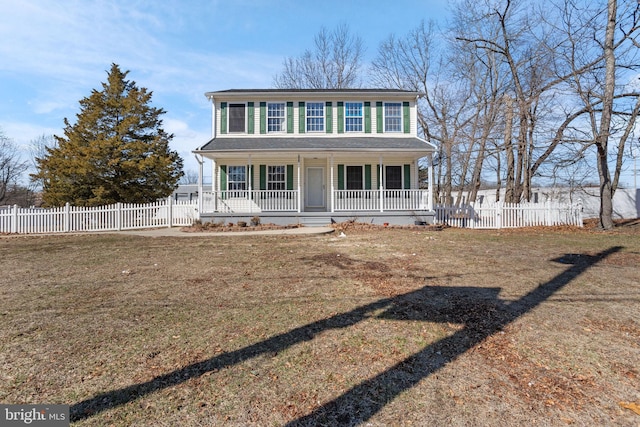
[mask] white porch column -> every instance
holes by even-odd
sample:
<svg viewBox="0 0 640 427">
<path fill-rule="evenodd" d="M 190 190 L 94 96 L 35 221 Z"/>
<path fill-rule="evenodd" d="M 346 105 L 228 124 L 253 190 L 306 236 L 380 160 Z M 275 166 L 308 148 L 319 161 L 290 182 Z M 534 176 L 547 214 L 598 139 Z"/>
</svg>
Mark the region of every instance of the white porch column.
<svg viewBox="0 0 640 427">
<path fill-rule="evenodd" d="M 246 178 L 248 182 L 248 190 L 247 199 L 252 203 L 249 203 L 249 212 L 252 213 L 253 211 L 253 197 L 252 188 L 253 182 L 252 163 L 252 158 L 250 153 L 248 156 L 248 161 L 247 176 Z"/>
<path fill-rule="evenodd" d="M 203 209 L 203 167 L 204 161 L 203 157 L 196 154 L 195 157 L 198 163 L 198 202 L 197 215 L 197 219 L 200 219 L 200 214 Z"/>
<path fill-rule="evenodd" d="M 433 159 L 432 154 L 429 154 L 428 157 L 428 207 L 431 212 L 433 209 Z"/>
<path fill-rule="evenodd" d="M 211 159 L 212 171 L 211 185 L 212 197 L 212 207 L 214 212 L 217 212 L 218 208 L 217 204 L 218 200 L 218 182 L 217 165 L 215 159 Z"/>
<path fill-rule="evenodd" d="M 330 210 L 331 212 L 335 212 L 334 208 L 335 204 L 334 183 L 334 163 L 333 152 L 330 156 L 330 193 L 331 191 L 330 202 L 331 206 Z"/>
<path fill-rule="evenodd" d="M 248 187 L 249 197 L 252 198 L 252 177 L 252 158 L 250 153 L 248 156 L 248 165 L 247 176 L 246 178 L 248 182 Z"/>
<path fill-rule="evenodd" d="M 384 212 L 384 185 L 383 164 L 383 160 L 382 153 L 379 157 L 379 189 L 380 197 L 379 195 L 380 203 L 380 212 Z"/>
<path fill-rule="evenodd" d="M 297 182 L 298 180 L 297 191 L 298 195 L 297 196 L 297 210 L 300 214 L 302 205 L 301 202 L 302 197 L 301 188 L 301 160 L 300 155 L 298 155 L 297 172 Z"/>
</svg>

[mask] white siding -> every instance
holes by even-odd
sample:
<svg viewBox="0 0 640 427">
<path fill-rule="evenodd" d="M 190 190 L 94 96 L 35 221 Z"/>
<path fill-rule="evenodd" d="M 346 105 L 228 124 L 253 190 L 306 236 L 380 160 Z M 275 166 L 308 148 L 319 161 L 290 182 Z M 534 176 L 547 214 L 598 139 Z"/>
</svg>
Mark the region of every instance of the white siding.
<svg viewBox="0 0 640 427">
<path fill-rule="evenodd" d="M 302 186 L 304 182 L 298 182 L 298 162 L 297 157 L 286 156 L 271 158 L 260 158 L 254 155 L 251 157 L 251 164 L 254 170 L 252 185 L 253 190 L 260 190 L 260 165 L 274 166 L 283 165 L 293 165 L 293 190 L 297 189 L 299 184 Z M 333 156 L 333 180 L 336 190 L 338 185 L 338 165 L 341 164 L 347 166 L 358 166 L 371 165 L 371 189 L 378 189 L 379 185 L 377 169 L 380 163 L 380 158 L 375 156 L 370 156 L 362 158 Z M 404 164 L 410 165 L 410 169 L 411 189 L 417 189 L 416 163 L 411 157 L 399 157 L 387 155 L 382 158 L 383 166 L 401 166 L 404 175 Z M 300 167 L 300 179 L 304 181 L 305 172 L 306 168 L 311 166 L 324 167 L 326 171 L 326 184 L 328 189 L 330 187 L 331 177 L 331 164 L 329 156 L 320 158 L 301 158 Z M 222 165 L 231 166 L 246 166 L 250 164 L 248 158 L 246 159 L 227 159 L 218 161 L 218 168 Z M 217 176 L 217 188 L 224 190 L 220 186 L 220 174 L 218 169 L 216 176 Z"/>
<path fill-rule="evenodd" d="M 251 162 L 254 173 L 253 171 L 252 190 L 260 190 L 260 165 L 275 166 L 280 166 L 293 165 L 293 190 L 297 189 L 298 184 L 297 167 L 297 157 L 287 157 L 285 156 L 277 158 L 260 159 L 252 155 Z M 223 165 L 228 167 L 229 166 L 249 166 L 249 158 L 243 159 L 224 159 L 218 160 L 218 168 Z M 217 188 L 224 191 L 225 189 L 220 187 L 220 172 L 218 169 L 217 174 Z"/>
<path fill-rule="evenodd" d="M 334 157 L 333 164 L 333 177 L 336 191 L 338 188 L 338 165 L 341 164 L 347 166 L 363 166 L 368 164 L 371 165 L 371 189 L 379 189 L 378 174 L 377 169 L 380 163 L 380 157 L 370 157 L 360 158 L 356 159 L 352 157 L 346 158 Z M 383 168 L 386 166 L 401 166 L 404 174 L 404 165 L 409 163 L 410 169 L 411 189 L 417 189 L 417 183 L 416 166 L 415 161 L 411 158 L 402 158 L 387 156 L 383 156 L 382 162 Z M 403 184 L 404 182 L 404 175 L 403 176 Z"/>
<path fill-rule="evenodd" d="M 402 99 L 381 97 L 364 99 L 356 94 L 352 97 L 320 97 L 316 99 L 309 97 L 304 98 L 305 106 L 309 102 L 332 102 L 332 133 L 320 132 L 306 132 L 300 135 L 300 99 L 286 99 L 274 94 L 274 98 L 264 99 L 256 98 L 243 100 L 216 98 L 215 113 L 216 138 L 225 138 L 241 136 L 250 136 L 262 138 L 273 136 L 306 137 L 353 137 L 362 136 L 373 137 L 408 137 L 417 135 L 417 115 L 415 99 Z M 260 134 L 260 102 L 289 102 L 293 102 L 293 133 L 272 133 Z M 338 102 L 371 102 L 371 133 L 347 133 L 338 134 Z M 410 133 L 399 132 L 385 133 L 377 133 L 377 109 L 376 102 L 382 102 L 384 107 L 384 102 L 404 102 L 409 102 L 410 110 Z M 222 125 L 221 102 L 232 103 L 254 103 L 253 113 L 254 134 L 221 133 Z M 248 106 L 245 116 L 249 116 Z M 224 126 L 228 129 L 228 125 Z"/>
</svg>

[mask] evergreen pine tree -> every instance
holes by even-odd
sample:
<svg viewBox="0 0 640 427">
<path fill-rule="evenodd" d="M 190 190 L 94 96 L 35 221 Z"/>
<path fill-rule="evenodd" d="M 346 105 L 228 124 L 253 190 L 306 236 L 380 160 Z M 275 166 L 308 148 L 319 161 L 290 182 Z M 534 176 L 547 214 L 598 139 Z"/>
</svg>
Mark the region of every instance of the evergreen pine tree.
<svg viewBox="0 0 640 427">
<path fill-rule="evenodd" d="M 55 136 L 57 146 L 48 148 L 45 156 L 36 159 L 39 171 L 32 177 L 43 181 L 43 202 L 50 206 L 60 206 L 68 203 L 79 206 L 93 206 L 117 203 L 145 203 L 169 196 L 175 188 L 181 176 L 183 163 L 177 152 L 170 150 L 169 143 L 173 137 L 162 129 L 161 115 L 166 112 L 162 109 L 149 106 L 153 94 L 145 88 L 137 88 L 135 81 L 125 80 L 129 71 L 122 72 L 117 64 L 112 64 L 107 83 L 102 83 L 102 91 L 93 90 L 90 96 L 79 101 L 80 107 L 76 123 L 72 125 L 65 117 L 64 137 Z"/>
</svg>

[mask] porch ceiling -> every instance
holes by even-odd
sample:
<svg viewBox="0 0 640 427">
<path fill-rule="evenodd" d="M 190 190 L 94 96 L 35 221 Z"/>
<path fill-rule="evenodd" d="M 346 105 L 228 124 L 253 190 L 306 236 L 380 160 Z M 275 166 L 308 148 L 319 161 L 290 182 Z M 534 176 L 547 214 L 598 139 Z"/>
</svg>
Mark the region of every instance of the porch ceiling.
<svg viewBox="0 0 640 427">
<path fill-rule="evenodd" d="M 241 153 L 266 154 L 271 153 L 296 152 L 300 153 L 311 152 L 367 153 L 410 154 L 420 157 L 425 156 L 435 151 L 433 145 L 417 137 L 406 137 L 402 138 L 396 137 L 335 137 L 264 137 L 260 138 L 252 137 L 226 137 L 224 138 L 214 138 L 198 149 L 193 152 L 198 154 L 231 155 L 236 155 Z"/>
</svg>

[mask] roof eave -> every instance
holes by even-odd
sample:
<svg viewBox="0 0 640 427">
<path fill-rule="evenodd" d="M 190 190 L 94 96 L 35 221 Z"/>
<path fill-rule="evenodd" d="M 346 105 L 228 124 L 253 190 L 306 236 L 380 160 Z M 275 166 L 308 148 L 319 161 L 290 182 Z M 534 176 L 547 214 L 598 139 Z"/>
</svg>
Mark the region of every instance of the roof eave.
<svg viewBox="0 0 640 427">
<path fill-rule="evenodd" d="M 209 99 L 214 98 L 245 98 L 249 97 L 258 98 L 273 98 L 274 95 L 285 95 L 292 98 L 307 98 L 311 95 L 321 95 L 329 97 L 352 96 L 356 95 L 361 98 L 376 98 L 385 97 L 389 98 L 393 97 L 402 98 L 416 98 L 420 96 L 420 92 L 395 90 L 377 89 L 352 89 L 348 90 L 344 89 L 313 89 L 303 90 L 299 89 L 295 90 L 280 89 L 246 89 L 242 90 L 214 91 L 205 92 L 205 96 Z"/>
</svg>

